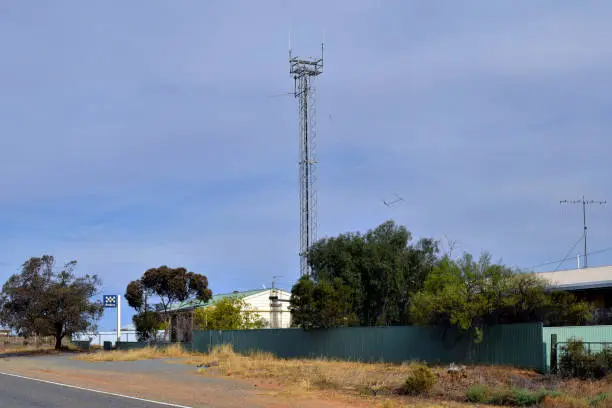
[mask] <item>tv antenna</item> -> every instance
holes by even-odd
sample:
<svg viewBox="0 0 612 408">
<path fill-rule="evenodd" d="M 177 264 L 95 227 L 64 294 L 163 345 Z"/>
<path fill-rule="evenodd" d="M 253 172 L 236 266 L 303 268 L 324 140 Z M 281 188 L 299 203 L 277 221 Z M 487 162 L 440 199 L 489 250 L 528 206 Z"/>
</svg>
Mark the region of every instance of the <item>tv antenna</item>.
<svg viewBox="0 0 612 408">
<path fill-rule="evenodd" d="M 586 206 L 594 204 L 603 205 L 607 203 L 605 200 L 601 201 L 593 200 L 585 200 L 584 195 L 583 195 L 581 200 L 560 200 L 560 204 L 582 204 L 583 220 L 583 227 L 584 249 L 584 268 L 588 268 L 587 251 L 587 232 L 586 211 Z"/>
<path fill-rule="evenodd" d="M 383 204 L 387 206 L 388 207 L 390 207 L 399 202 L 404 201 L 404 199 L 397 194 L 393 194 L 397 197 L 395 199 L 387 201 L 388 200 L 382 200 Z"/>
</svg>

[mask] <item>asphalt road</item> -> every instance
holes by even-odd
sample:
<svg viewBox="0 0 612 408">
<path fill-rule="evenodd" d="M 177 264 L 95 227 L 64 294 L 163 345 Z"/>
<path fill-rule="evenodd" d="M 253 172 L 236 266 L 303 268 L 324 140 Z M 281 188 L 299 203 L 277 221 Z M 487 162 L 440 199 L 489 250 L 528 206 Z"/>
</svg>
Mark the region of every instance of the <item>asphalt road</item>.
<svg viewBox="0 0 612 408">
<path fill-rule="evenodd" d="M 93 408 L 148 408 L 179 407 L 181 406 L 163 403 L 150 402 L 118 396 L 99 393 L 94 391 L 75 388 L 11 376 L 4 374 L 0 374 L 0 408 L 78 408 L 82 407 Z"/>
</svg>

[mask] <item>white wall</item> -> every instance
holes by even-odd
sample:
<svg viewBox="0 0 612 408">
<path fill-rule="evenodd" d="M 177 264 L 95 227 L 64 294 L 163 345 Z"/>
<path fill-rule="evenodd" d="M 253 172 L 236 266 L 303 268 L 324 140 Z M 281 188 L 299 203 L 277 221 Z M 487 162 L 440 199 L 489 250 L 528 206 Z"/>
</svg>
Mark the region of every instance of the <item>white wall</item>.
<svg viewBox="0 0 612 408">
<path fill-rule="evenodd" d="M 264 319 L 267 323 L 266 327 L 270 328 L 270 322 L 272 321 L 271 306 L 271 302 L 269 298 L 272 293 L 272 289 L 268 289 L 257 294 L 245 297 L 244 300 L 251 309 Z M 289 328 L 291 324 L 291 314 L 289 310 L 289 302 L 280 302 L 281 306 L 278 313 L 278 320 L 281 328 Z M 289 300 L 291 295 L 288 292 L 276 289 L 279 299 Z"/>
<path fill-rule="evenodd" d="M 103 346 L 104 341 L 111 341 L 113 345 L 115 344 L 117 339 L 117 335 L 116 331 L 106 331 L 108 332 L 86 333 L 76 334 L 72 336 L 72 340 L 77 341 L 85 341 L 90 340 L 92 345 L 98 345 Z M 137 340 L 136 331 L 121 331 L 121 342 L 136 342 Z"/>
<path fill-rule="evenodd" d="M 72 341 L 85 341 L 90 340 L 92 345 L 96 345 L 103 346 L 104 341 L 111 341 L 114 347 L 117 339 L 117 335 L 116 331 L 105 331 L 107 332 L 84 333 L 76 334 L 72 336 Z M 137 342 L 137 334 L 135 330 L 121 330 L 121 342 Z M 163 331 L 159 332 L 163 335 Z"/>
</svg>

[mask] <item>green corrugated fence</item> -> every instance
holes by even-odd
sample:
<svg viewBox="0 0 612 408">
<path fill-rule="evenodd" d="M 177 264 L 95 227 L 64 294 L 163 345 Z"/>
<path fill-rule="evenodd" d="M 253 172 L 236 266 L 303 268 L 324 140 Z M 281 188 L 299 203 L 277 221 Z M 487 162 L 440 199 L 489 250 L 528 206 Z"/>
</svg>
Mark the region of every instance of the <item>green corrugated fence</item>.
<svg viewBox="0 0 612 408">
<path fill-rule="evenodd" d="M 557 343 L 566 343 L 569 339 L 574 338 L 587 342 L 597 343 L 612 342 L 612 325 L 600 325 L 596 326 L 576 326 L 554 327 L 543 327 L 543 341 L 546 346 L 546 364 L 547 372 L 550 368 L 551 348 L 551 334 L 557 334 Z"/>
<path fill-rule="evenodd" d="M 147 347 L 147 343 L 141 342 L 117 342 L 115 346 L 117 350 L 126 350 L 139 349 Z"/>
<path fill-rule="evenodd" d="M 89 340 L 85 340 L 87 341 L 72 341 L 71 343 L 75 346 L 80 350 L 89 350 L 91 341 Z"/>
<path fill-rule="evenodd" d="M 412 326 L 374 327 L 358 327 L 308 330 L 296 329 L 271 329 L 232 331 L 205 331 L 193 332 L 193 351 L 207 352 L 214 346 L 231 343 L 237 352 L 262 351 L 272 353 L 282 358 L 312 358 L 321 357 L 346 360 L 370 362 L 388 362 L 397 363 L 414 360 L 438 363 L 493 364 L 535 369 L 541 371 L 545 370 L 545 348 L 542 335 L 542 325 L 539 323 L 492 326 L 484 330 L 482 343 L 476 344 L 468 334 L 462 334 L 455 330 Z"/>
</svg>

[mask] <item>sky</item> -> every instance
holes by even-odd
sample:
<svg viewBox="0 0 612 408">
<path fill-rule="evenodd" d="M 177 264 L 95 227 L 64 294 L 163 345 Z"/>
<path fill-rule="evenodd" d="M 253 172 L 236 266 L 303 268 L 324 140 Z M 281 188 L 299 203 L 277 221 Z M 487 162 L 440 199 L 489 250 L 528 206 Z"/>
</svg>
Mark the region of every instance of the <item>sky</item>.
<svg viewBox="0 0 612 408">
<path fill-rule="evenodd" d="M 318 237 L 326 237 L 349 231 L 365 231 L 391 219 L 407 227 L 415 236 L 455 242 L 455 251 L 477 253 L 486 250 L 506 264 L 536 271 L 573 268 L 577 261 L 552 262 L 581 253 L 582 214 L 580 205 L 560 205 L 559 200 L 584 198 L 611 202 L 587 207 L 589 266 L 612 263 L 612 194 L 611 189 L 612 61 L 611 1 L 520 0 L 476 1 L 345 0 L 298 2 L 294 0 L 186 0 L 78 1 L 31 2 L 7 0 L 0 2 L 0 282 L 17 272 L 28 257 L 54 254 L 59 264 L 77 259 L 77 274 L 97 274 L 103 279 L 103 294 L 124 294 L 127 282 L 139 278 L 146 269 L 162 265 L 182 266 L 208 277 L 211 289 L 217 293 L 268 287 L 276 274 L 278 286 L 289 288 L 299 275 L 298 115 L 296 99 L 285 94 L 293 89 L 287 57 L 291 37 L 295 56 L 317 56 L 325 39 L 325 72 L 317 79 Z M 114 329 L 114 313 L 110 310 L 100 322 L 100 329 Z M 381 200 L 393 200 L 396 194 L 405 200 L 386 207 Z M 121 324 L 130 324 L 131 312 L 126 307 Z"/>
</svg>

